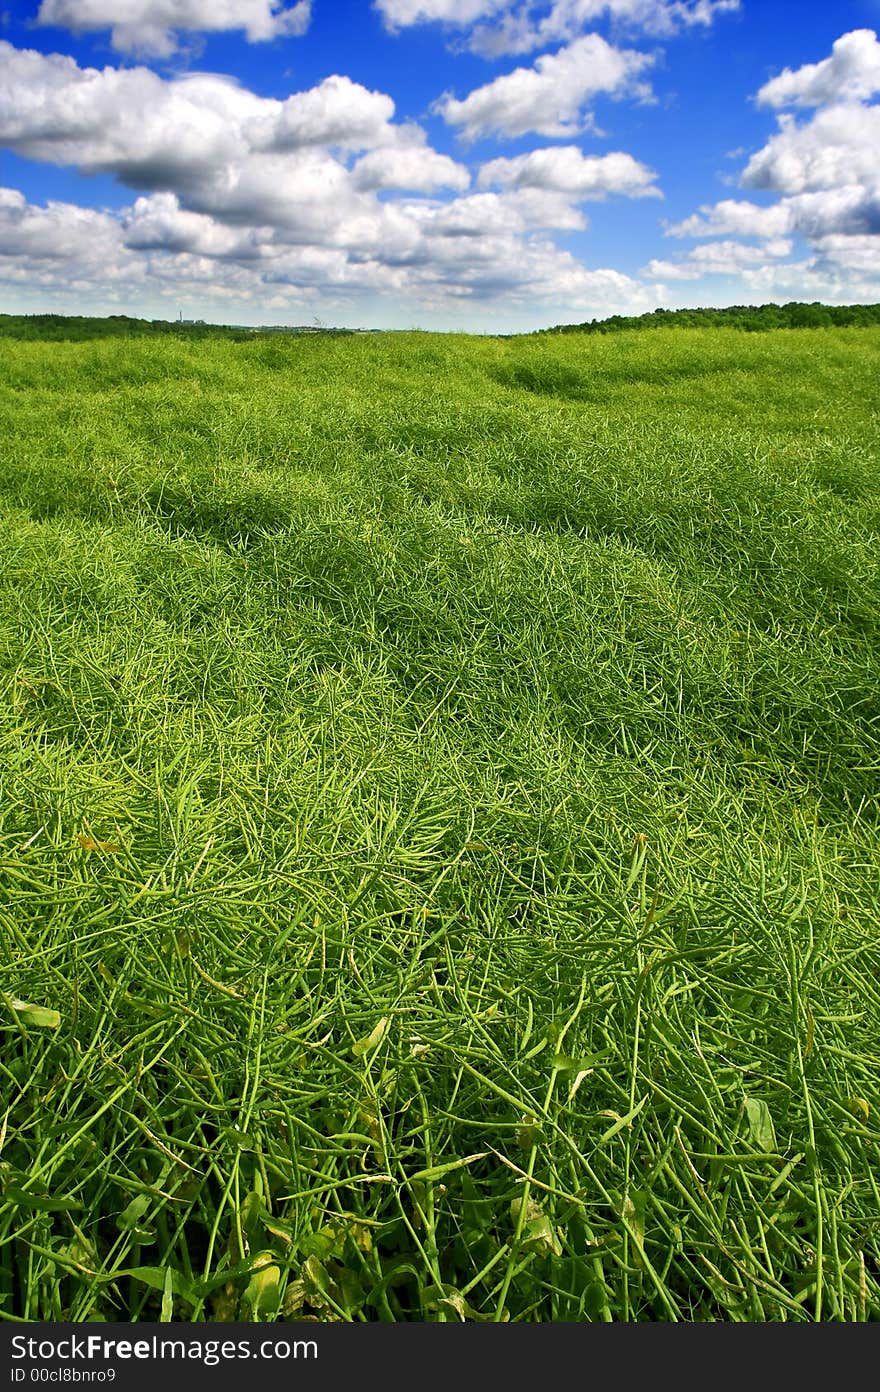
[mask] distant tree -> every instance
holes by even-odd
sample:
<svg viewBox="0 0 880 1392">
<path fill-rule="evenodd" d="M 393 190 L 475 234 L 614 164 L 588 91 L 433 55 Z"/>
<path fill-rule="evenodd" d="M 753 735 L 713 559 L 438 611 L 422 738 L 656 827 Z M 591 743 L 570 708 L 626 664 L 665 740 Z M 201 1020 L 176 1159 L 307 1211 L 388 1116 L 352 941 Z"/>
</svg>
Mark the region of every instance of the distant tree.
<svg viewBox="0 0 880 1392">
<path fill-rule="evenodd" d="M 779 329 L 867 326 L 880 325 L 880 305 L 829 306 L 818 303 L 791 302 L 785 305 L 769 304 L 758 306 L 735 305 L 722 308 L 697 307 L 678 310 L 658 309 L 639 316 L 613 315 L 602 321 L 596 319 L 580 324 L 559 325 L 537 333 L 599 333 L 604 334 L 636 329 L 722 327 L 748 332 L 763 332 Z"/>
<path fill-rule="evenodd" d="M 789 322 L 792 327 L 803 328 L 814 328 L 831 326 L 833 321 L 827 309 L 819 303 L 804 304 L 800 303 L 795 303 L 786 307 L 789 311 Z"/>
</svg>

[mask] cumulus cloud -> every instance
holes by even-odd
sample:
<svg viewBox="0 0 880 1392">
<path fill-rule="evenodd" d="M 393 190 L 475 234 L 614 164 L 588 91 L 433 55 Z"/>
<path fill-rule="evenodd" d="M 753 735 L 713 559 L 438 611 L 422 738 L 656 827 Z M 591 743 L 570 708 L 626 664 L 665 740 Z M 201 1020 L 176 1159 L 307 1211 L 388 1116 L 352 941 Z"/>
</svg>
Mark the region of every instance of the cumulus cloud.
<svg viewBox="0 0 880 1392">
<path fill-rule="evenodd" d="M 541 55 L 531 68 L 518 67 L 512 72 L 478 88 L 461 100 L 447 94 L 436 106 L 448 124 L 458 127 L 467 140 L 494 134 L 513 138 L 532 132 L 552 138 L 568 136 L 593 124 L 585 109 L 591 100 L 602 94 L 617 98 L 627 95 L 645 100 L 651 90 L 636 79 L 654 61 L 651 55 L 613 47 L 598 35 L 587 35 L 551 54 Z"/>
<path fill-rule="evenodd" d="M 713 206 L 704 205 L 698 213 L 667 229 L 668 235 L 679 237 L 706 237 L 722 235 L 753 237 L 770 237 L 784 234 L 791 230 L 790 210 L 780 205 L 765 207 L 751 202 L 730 199 L 724 200 Z"/>
<path fill-rule="evenodd" d="M 146 68 L 82 70 L 72 58 L 18 50 L 0 41 L 0 143 L 29 158 L 110 174 L 135 191 L 173 194 L 182 210 L 236 226 L 271 226 L 291 240 L 352 236 L 391 217 L 376 203 L 375 190 L 391 187 L 426 193 L 440 187 L 464 190 L 470 178 L 461 165 L 429 148 L 422 129 L 410 123 L 394 124 L 394 101 L 341 76 L 331 76 L 313 88 L 282 101 L 260 98 L 226 78 L 204 73 L 168 81 Z M 350 171 L 347 161 L 359 153 L 362 157 Z"/>
<path fill-rule="evenodd" d="M 780 130 L 750 160 L 744 172 L 742 182 L 748 187 L 784 194 L 794 194 L 855 183 L 871 185 L 877 182 L 880 167 L 877 152 L 880 147 L 880 107 L 848 103 L 821 108 L 811 120 L 801 125 L 788 114 L 780 117 Z"/>
<path fill-rule="evenodd" d="M 37 18 L 37 24 L 65 28 L 77 34 L 110 30 L 111 44 L 118 51 L 157 57 L 169 57 L 179 48 L 181 34 L 191 32 L 204 33 L 241 30 L 249 42 L 255 43 L 283 37 L 302 35 L 308 28 L 311 15 L 311 0 L 298 0 L 291 5 L 282 0 L 42 0 Z"/>
<path fill-rule="evenodd" d="M 457 27 L 464 27 L 509 7 L 510 0 L 376 0 L 376 6 L 388 27 L 393 30 L 424 23 L 438 22 Z"/>
<path fill-rule="evenodd" d="M 20 50 L 0 40 L 0 143 L 30 158 L 114 175 L 132 187 L 147 189 L 198 181 L 206 170 L 216 170 L 236 159 L 324 146 L 355 150 L 414 139 L 410 129 L 393 125 L 394 103 L 386 94 L 371 91 L 343 76 L 331 76 L 308 91 L 296 93 L 284 101 L 259 97 L 225 76 L 201 73 L 167 81 L 148 68 L 80 68 L 72 57 Z"/>
<path fill-rule="evenodd" d="M 431 293 L 441 289 L 477 300 L 500 299 L 514 303 L 559 303 L 607 313 L 611 304 L 623 304 L 634 312 L 637 305 L 648 307 L 650 293 L 634 279 L 610 268 L 590 269 L 545 237 L 522 238 L 520 223 L 501 199 L 492 205 L 490 195 L 476 195 L 464 201 L 469 207 L 447 206 L 425 221 L 425 243 L 411 263 L 413 278 Z"/>
<path fill-rule="evenodd" d="M 854 255 L 855 249 L 849 246 L 838 259 L 830 250 L 817 244 L 814 254 L 800 260 L 769 263 L 742 271 L 740 277 L 752 302 L 789 299 L 820 300 L 830 303 L 872 303 L 880 299 L 880 268 L 876 256 Z"/>
<path fill-rule="evenodd" d="M 499 315 L 527 305 L 562 305 L 585 313 L 638 312 L 651 306 L 651 293 L 636 280 L 609 268 L 591 269 L 529 229 L 536 225 L 512 195 L 473 194 L 444 204 L 421 200 L 384 208 L 375 204 L 372 223 L 329 235 L 325 241 L 289 242 L 274 228 L 235 229 L 181 208 L 173 194 L 144 195 L 117 215 L 57 203 L 35 207 L 17 191 L 0 189 L 0 284 L 29 296 L 78 309 L 90 295 L 103 305 L 129 308 L 152 304 L 168 313 L 190 294 L 217 317 L 240 318 L 249 314 L 286 313 L 319 297 L 323 305 L 354 306 L 362 297 L 381 294 L 419 310 L 448 311 L 455 303 L 498 307 Z"/>
<path fill-rule="evenodd" d="M 186 247 L 153 255 L 126 245 L 124 217 L 52 200 L 43 207 L 29 203 L 19 190 L 0 189 L 0 279 L 7 301 L 14 294 L 20 302 L 43 310 L 48 302 L 76 313 L 96 297 L 106 309 L 138 309 L 146 302 L 165 303 L 172 314 L 181 294 L 192 293 L 208 297 L 225 316 L 231 304 L 246 300 L 254 274 L 230 259 L 217 274 L 218 261 Z"/>
<path fill-rule="evenodd" d="M 119 219 L 123 245 L 132 250 L 178 253 L 187 252 L 200 256 L 251 261 L 264 259 L 268 253 L 267 243 L 271 241 L 271 229 L 265 228 L 235 229 L 220 223 L 211 217 L 182 209 L 174 194 L 165 192 L 139 198 Z"/>
<path fill-rule="evenodd" d="M 778 196 L 777 211 L 788 218 L 788 230 L 815 244 L 819 264 L 828 261 L 822 248 L 832 244 L 827 239 L 836 238 L 835 273 L 844 265 L 846 241 L 853 249 L 853 270 L 862 273 L 862 238 L 880 235 L 880 106 L 868 103 L 867 97 L 880 90 L 880 46 L 873 31 L 859 30 L 843 36 L 834 45 L 830 59 L 782 74 L 762 88 L 759 97 L 770 106 L 797 105 L 817 108 L 809 119 L 800 121 L 788 111 L 778 116 L 779 130 L 750 159 L 741 177 L 744 186 Z"/>
<path fill-rule="evenodd" d="M 228 79 L 205 73 L 168 80 L 146 67 L 83 69 L 70 57 L 27 52 L 0 42 L 0 143 L 26 157 L 112 176 L 135 192 L 130 205 L 116 212 L 97 212 L 59 203 L 38 207 L 13 190 L 0 196 L 0 282 L 43 295 L 92 297 L 103 305 L 160 304 L 191 291 L 219 317 L 229 317 L 231 304 L 286 307 L 319 295 L 324 305 L 381 294 L 416 307 L 471 303 L 570 304 L 594 313 L 643 308 L 647 292 L 640 283 L 609 268 L 586 268 L 547 234 L 586 226 L 578 202 L 616 192 L 636 197 L 653 190 L 651 171 L 622 153 L 591 162 L 576 151 L 547 150 L 530 161 L 494 161 L 475 194 L 467 167 L 430 147 L 421 126 L 397 122 L 392 99 L 338 75 L 282 101 L 262 98 Z"/>
<path fill-rule="evenodd" d="M 632 197 L 661 196 L 655 182 L 657 175 L 627 153 L 617 152 L 602 156 L 585 156 L 576 145 L 538 149 L 512 158 L 498 158 L 483 165 L 479 174 L 480 186 L 553 191 L 580 200 L 600 200 L 610 195 L 620 195 Z"/>
<path fill-rule="evenodd" d="M 393 99 L 383 93 L 368 90 L 346 76 L 332 75 L 312 89 L 292 95 L 276 109 L 268 110 L 259 127 L 253 127 L 254 144 L 276 151 L 292 150 L 311 145 L 333 145 L 354 149 L 385 143 L 396 138 L 390 127 L 395 110 Z"/>
<path fill-rule="evenodd" d="M 880 286 L 880 239 L 875 235 L 858 235 L 848 236 L 833 234 L 816 240 L 814 264 L 818 272 L 831 275 L 843 273 L 845 277 L 857 276 L 865 278 L 876 286 Z"/>
<path fill-rule="evenodd" d="M 88 172 L 109 172 L 135 187 L 155 187 L 171 181 L 195 177 L 199 171 L 247 151 L 246 124 L 262 115 L 266 104 L 227 79 L 203 75 L 168 83 L 148 69 L 80 69 L 73 58 L 18 49 L 0 40 L 0 139 L 4 146 L 32 159 L 74 166 Z"/>
<path fill-rule="evenodd" d="M 749 159 L 741 175 L 741 185 L 774 200 L 763 205 L 746 199 L 726 199 L 668 228 L 668 236 L 698 238 L 724 237 L 774 239 L 802 238 L 809 246 L 810 256 L 789 266 L 799 268 L 800 286 L 837 298 L 846 295 L 878 297 L 880 284 L 870 279 L 878 262 L 873 248 L 880 248 L 880 106 L 868 100 L 880 87 L 880 44 L 872 30 L 859 30 L 842 36 L 833 46 L 830 57 L 794 70 L 787 69 L 759 90 L 759 103 L 778 110 L 776 132 Z M 714 255 L 719 265 L 731 265 L 728 243 L 714 242 L 672 262 L 651 263 L 650 271 L 671 278 L 690 278 L 696 267 L 709 265 Z M 739 252 L 744 278 L 753 288 L 786 287 L 788 271 L 768 253 L 763 264 L 747 270 L 747 257 Z M 799 118 L 783 107 L 813 108 L 811 115 Z M 765 252 L 772 242 L 765 240 L 761 244 Z"/>
<path fill-rule="evenodd" d="M 527 53 L 543 47 L 575 39 L 593 24 L 606 19 L 625 29 L 667 36 L 679 29 L 698 26 L 708 27 L 719 14 L 738 10 L 741 0 L 536 0 L 377 0 L 377 6 L 391 30 L 422 23 L 439 22 L 451 28 L 469 29 L 468 46 L 488 56 Z"/>
<path fill-rule="evenodd" d="M 792 105 L 817 108 L 806 121 L 786 111 L 778 116 L 778 131 L 749 159 L 742 176 L 743 186 L 778 197 L 777 214 L 788 219 L 788 230 L 810 239 L 839 235 L 863 236 L 880 233 L 880 105 L 869 103 L 868 98 L 880 90 L 880 44 L 872 30 L 857 30 L 838 38 L 828 59 L 783 74 L 767 83 L 758 94 L 760 102 L 777 108 Z"/>
<path fill-rule="evenodd" d="M 488 57 L 527 53 L 554 43 L 572 40 L 599 21 L 607 19 L 619 30 L 668 37 L 680 30 L 697 26 L 708 27 L 719 13 L 738 9 L 740 0 L 556 0 L 549 8 L 526 4 L 513 9 L 494 20 L 476 26 L 469 35 L 468 47 Z"/>
<path fill-rule="evenodd" d="M 18 258 L 21 265 L 43 262 L 64 262 L 66 268 L 99 268 L 109 258 L 112 263 L 120 244 L 119 228 L 114 219 L 107 214 L 51 200 L 45 207 L 32 206 L 18 190 L 2 188 L 0 192 L 0 258 Z"/>
<path fill-rule="evenodd" d="M 880 232 L 880 192 L 867 190 L 859 183 L 789 197 L 768 206 L 761 206 L 745 200 L 725 200 L 714 206 L 704 206 L 698 213 L 667 229 L 667 234 L 678 237 L 708 237 L 726 235 L 741 237 L 771 237 L 797 234 L 807 238 L 815 238 L 835 232 L 857 235 Z"/>
<path fill-rule="evenodd" d="M 770 260 L 785 258 L 790 255 L 793 245 L 789 239 L 772 239 L 758 245 L 754 245 L 727 240 L 700 245 L 679 261 L 652 260 L 645 269 L 648 276 L 665 280 L 686 280 L 699 279 L 708 274 L 729 276 L 737 274 L 744 269 L 763 265 Z"/>
<path fill-rule="evenodd" d="M 461 250 L 467 252 L 468 243 L 488 236 L 509 235 L 517 237 L 534 229 L 577 230 L 586 226 L 584 218 L 566 197 L 534 190 L 511 194 L 483 193 L 471 194 L 443 205 L 411 206 L 408 211 L 418 222 L 428 238 L 461 239 Z"/>
<path fill-rule="evenodd" d="M 439 189 L 465 190 L 470 186 L 470 173 L 466 168 L 449 157 L 415 143 L 407 147 L 374 149 L 360 158 L 355 164 L 352 171 L 354 187 L 360 190 L 394 189 L 425 193 L 431 193 Z"/>
<path fill-rule="evenodd" d="M 814 107 L 833 103 L 866 100 L 880 91 L 880 45 L 874 32 L 866 28 L 844 34 L 833 44 L 831 56 L 815 64 L 809 64 L 795 70 L 787 69 L 764 85 L 757 94 L 759 104 L 779 108 L 791 106 Z"/>
</svg>

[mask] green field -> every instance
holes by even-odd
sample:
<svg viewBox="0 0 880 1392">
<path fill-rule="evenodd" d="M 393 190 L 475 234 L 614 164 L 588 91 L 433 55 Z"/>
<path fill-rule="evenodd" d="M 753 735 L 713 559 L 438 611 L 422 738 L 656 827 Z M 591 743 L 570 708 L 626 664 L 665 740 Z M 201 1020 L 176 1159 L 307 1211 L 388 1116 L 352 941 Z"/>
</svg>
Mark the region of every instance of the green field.
<svg viewBox="0 0 880 1392">
<path fill-rule="evenodd" d="M 793 1321 L 877 1319 L 880 1293 L 880 645 L 879 328 L 745 333 L 727 329 L 503 340 L 412 334 L 340 337 L 113 337 L 75 343 L 4 340 L 0 354 L 0 985 L 0 1319 Z"/>
</svg>

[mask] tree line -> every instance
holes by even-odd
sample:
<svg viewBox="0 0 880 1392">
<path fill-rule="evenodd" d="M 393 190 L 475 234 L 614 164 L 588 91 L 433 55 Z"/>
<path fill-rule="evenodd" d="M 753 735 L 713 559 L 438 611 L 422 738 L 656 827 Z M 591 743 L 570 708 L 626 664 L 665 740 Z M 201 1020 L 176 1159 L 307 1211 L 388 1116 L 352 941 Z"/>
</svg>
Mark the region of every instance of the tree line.
<svg viewBox="0 0 880 1392">
<path fill-rule="evenodd" d="M 733 306 L 723 308 L 659 309 L 637 316 L 616 315 L 581 323 L 563 324 L 535 331 L 540 334 L 591 333 L 607 334 L 633 329 L 727 327 L 755 333 L 787 328 L 864 327 L 880 324 L 880 304 L 836 306 L 819 303 L 791 302 L 785 305 Z M 97 317 L 50 314 L 24 315 L 0 314 L 0 338 L 71 341 L 117 336 L 140 337 L 167 335 L 190 338 L 229 338 L 239 341 L 249 340 L 262 333 L 302 332 L 302 329 L 264 329 L 186 321 L 146 320 L 123 315 Z M 309 328 L 310 332 L 337 334 L 351 332 L 343 329 Z"/>
<path fill-rule="evenodd" d="M 230 327 L 203 323 L 183 323 L 179 321 L 147 320 L 121 315 L 114 315 L 106 317 L 69 316 L 54 314 L 18 315 L 0 314 L 0 338 L 55 341 L 73 341 L 109 337 L 146 337 L 168 335 L 184 336 L 190 338 L 241 336 L 243 330 Z"/>
<path fill-rule="evenodd" d="M 659 309 L 637 316 L 612 316 L 603 320 L 593 319 L 585 323 L 557 325 L 538 333 L 612 333 L 631 329 L 720 327 L 756 332 L 787 328 L 862 327 L 880 324 L 880 304 L 832 306 L 818 302 L 808 303 L 794 301 L 784 305 L 772 304 L 727 307 L 723 308 Z"/>
<path fill-rule="evenodd" d="M 354 332 L 349 330 L 312 326 L 286 327 L 266 326 L 261 328 L 242 325 L 221 325 L 198 320 L 149 320 L 123 315 L 96 317 L 53 314 L 18 315 L 0 314 L 0 338 L 51 341 L 78 341 L 114 337 L 138 338 L 160 336 L 172 336 L 190 339 L 220 338 L 243 342 L 262 336 L 306 333 L 330 336 Z"/>
</svg>

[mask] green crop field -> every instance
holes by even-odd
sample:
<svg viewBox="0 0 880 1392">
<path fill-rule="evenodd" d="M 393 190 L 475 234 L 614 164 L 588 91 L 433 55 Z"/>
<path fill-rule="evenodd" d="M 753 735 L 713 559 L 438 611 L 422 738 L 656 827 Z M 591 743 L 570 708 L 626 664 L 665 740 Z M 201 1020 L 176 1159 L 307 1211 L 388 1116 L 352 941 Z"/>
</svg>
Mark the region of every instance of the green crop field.
<svg viewBox="0 0 880 1392">
<path fill-rule="evenodd" d="M 489 339 L 426 335 L 111 337 L 72 343 L 6 338 L 0 347 L 0 1100 L 0 1318 L 35 1320 L 825 1321 L 877 1319 L 880 1290 L 880 646 L 879 328 L 748 333 L 728 328 Z"/>
</svg>

